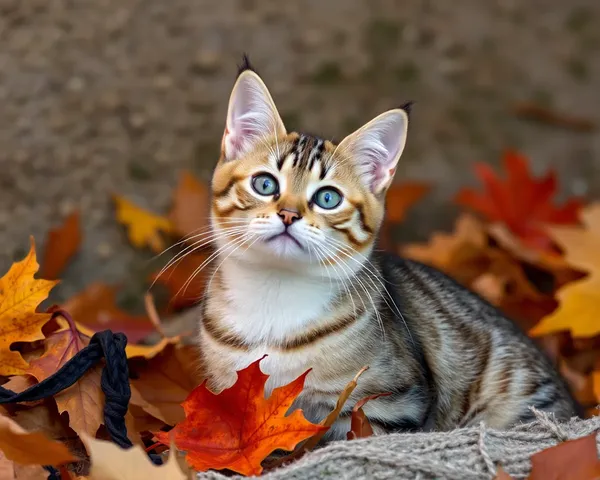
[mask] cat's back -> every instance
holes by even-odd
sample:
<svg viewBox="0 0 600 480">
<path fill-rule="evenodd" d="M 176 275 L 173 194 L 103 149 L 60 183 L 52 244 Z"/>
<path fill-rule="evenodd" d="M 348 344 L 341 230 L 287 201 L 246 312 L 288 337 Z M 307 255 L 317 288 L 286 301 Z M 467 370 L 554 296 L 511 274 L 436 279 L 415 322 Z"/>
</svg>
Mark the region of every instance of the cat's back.
<svg viewBox="0 0 600 480">
<path fill-rule="evenodd" d="M 391 328 L 401 332 L 406 326 L 423 350 L 437 387 L 438 399 L 438 427 L 442 428 L 458 423 L 469 425 L 484 419 L 488 425 L 501 427 L 533 418 L 529 405 L 545 410 L 554 411 L 559 418 L 567 419 L 576 413 L 577 407 L 564 382 L 548 359 L 514 322 L 504 316 L 499 310 L 440 271 L 421 263 L 389 254 L 380 254 L 377 260 L 388 288 L 404 319 L 395 320 Z"/>
</svg>

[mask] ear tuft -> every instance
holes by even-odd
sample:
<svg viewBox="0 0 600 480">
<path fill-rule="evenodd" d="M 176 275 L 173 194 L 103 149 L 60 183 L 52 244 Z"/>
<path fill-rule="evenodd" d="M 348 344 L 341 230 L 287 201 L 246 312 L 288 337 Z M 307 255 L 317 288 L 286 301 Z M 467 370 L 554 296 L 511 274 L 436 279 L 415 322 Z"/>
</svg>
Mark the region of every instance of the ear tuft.
<svg viewBox="0 0 600 480">
<path fill-rule="evenodd" d="M 405 111 L 408 117 L 411 115 L 413 106 L 415 102 L 413 101 L 409 101 L 398 107 L 398 108 Z"/>
<path fill-rule="evenodd" d="M 238 69 L 237 76 L 238 78 L 243 72 L 247 71 L 251 71 L 257 74 L 258 76 L 258 72 L 255 68 L 250 62 L 248 54 L 244 52 L 242 55 L 242 60 L 241 64 L 238 65 Z"/>
</svg>

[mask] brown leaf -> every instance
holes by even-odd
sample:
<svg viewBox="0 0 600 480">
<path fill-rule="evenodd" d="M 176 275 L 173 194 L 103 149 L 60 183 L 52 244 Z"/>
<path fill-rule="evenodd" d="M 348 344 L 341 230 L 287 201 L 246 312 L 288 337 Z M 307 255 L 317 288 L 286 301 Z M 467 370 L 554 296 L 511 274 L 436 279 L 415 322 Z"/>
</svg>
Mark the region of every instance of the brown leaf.
<svg viewBox="0 0 600 480">
<path fill-rule="evenodd" d="M 0 479 L 5 480 L 48 480 L 48 473 L 41 465 L 19 465 L 8 459 L 4 453 L 0 450 Z"/>
<path fill-rule="evenodd" d="M 600 477 L 600 461 L 597 454 L 596 441 L 596 432 L 584 437 L 564 442 L 534 454 L 531 458 L 532 469 L 528 480 L 594 480 Z"/>
<path fill-rule="evenodd" d="M 0 449 L 5 454 L 8 459 L 23 465 L 58 465 L 71 462 L 76 460 L 66 447 L 61 443 L 51 440 L 39 432 L 29 433 L 9 418 L 4 416 L 0 416 Z"/>
<path fill-rule="evenodd" d="M 573 130 L 581 132 L 591 132 L 597 127 L 592 120 L 586 118 L 573 116 L 563 112 L 558 112 L 532 102 L 519 102 L 512 106 L 512 110 L 516 116 L 526 119 L 549 125 Z"/>
<path fill-rule="evenodd" d="M 385 393 L 381 393 L 368 396 L 358 401 L 352 410 L 351 419 L 351 428 L 347 435 L 347 440 L 352 440 L 358 438 L 365 438 L 373 435 L 373 430 L 362 408 L 367 402 L 383 396 L 388 396 L 392 393 L 387 392 Z"/>
<path fill-rule="evenodd" d="M 50 280 L 57 279 L 70 260 L 77 252 L 80 247 L 82 237 L 79 212 L 75 211 L 70 215 L 60 227 L 49 231 L 44 254 L 40 275 L 44 278 Z"/>
<path fill-rule="evenodd" d="M 76 322 L 96 333 L 108 329 L 114 332 L 121 332 L 126 335 L 129 343 L 133 344 L 138 342 L 157 330 L 148 317 L 144 315 L 132 315 L 124 311 L 117 306 L 116 299 L 117 288 L 98 282 L 90 285 L 84 290 L 64 303 L 61 308 L 69 312 Z"/>
<path fill-rule="evenodd" d="M 407 211 L 410 207 L 421 199 L 431 189 L 431 185 L 427 183 L 410 182 L 412 183 L 394 184 L 389 188 L 386 197 L 386 220 L 392 223 L 401 223 L 404 219 Z"/>
<path fill-rule="evenodd" d="M 176 233 L 183 237 L 187 237 L 199 233 L 207 228 L 209 224 L 209 193 L 207 185 L 197 180 L 190 172 L 185 171 L 181 174 L 179 183 L 174 193 L 173 204 L 169 217 Z"/>
</svg>

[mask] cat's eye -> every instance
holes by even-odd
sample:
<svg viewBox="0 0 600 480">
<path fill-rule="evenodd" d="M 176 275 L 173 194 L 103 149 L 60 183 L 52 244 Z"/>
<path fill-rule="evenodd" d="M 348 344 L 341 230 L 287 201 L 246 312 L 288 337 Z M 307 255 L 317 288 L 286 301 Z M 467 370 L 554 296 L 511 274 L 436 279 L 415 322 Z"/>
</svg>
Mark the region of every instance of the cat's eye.
<svg viewBox="0 0 600 480">
<path fill-rule="evenodd" d="M 341 204 L 343 198 L 340 192 L 333 188 L 329 187 L 325 187 L 318 190 L 315 194 L 313 198 L 314 203 L 320 207 L 327 210 L 335 208 Z"/>
<path fill-rule="evenodd" d="M 276 179 L 271 175 L 267 173 L 261 173 L 254 176 L 251 183 L 254 190 L 259 194 L 265 196 L 269 196 L 277 194 L 279 190 L 279 185 Z"/>
</svg>

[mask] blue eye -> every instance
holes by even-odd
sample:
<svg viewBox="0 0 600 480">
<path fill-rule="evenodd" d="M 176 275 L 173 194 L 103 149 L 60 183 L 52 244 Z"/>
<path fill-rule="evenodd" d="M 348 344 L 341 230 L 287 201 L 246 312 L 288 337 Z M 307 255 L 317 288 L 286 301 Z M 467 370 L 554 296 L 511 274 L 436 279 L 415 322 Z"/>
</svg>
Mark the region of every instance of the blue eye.
<svg viewBox="0 0 600 480">
<path fill-rule="evenodd" d="M 313 198 L 314 198 L 314 203 L 320 207 L 324 209 L 331 209 L 335 208 L 341 204 L 343 198 L 340 192 L 335 189 L 328 187 L 319 189 L 315 194 Z"/>
<path fill-rule="evenodd" d="M 253 188 L 257 193 L 261 195 L 268 196 L 278 193 L 279 187 L 277 180 L 271 175 L 266 173 L 262 173 L 253 177 L 251 184 Z"/>
</svg>

